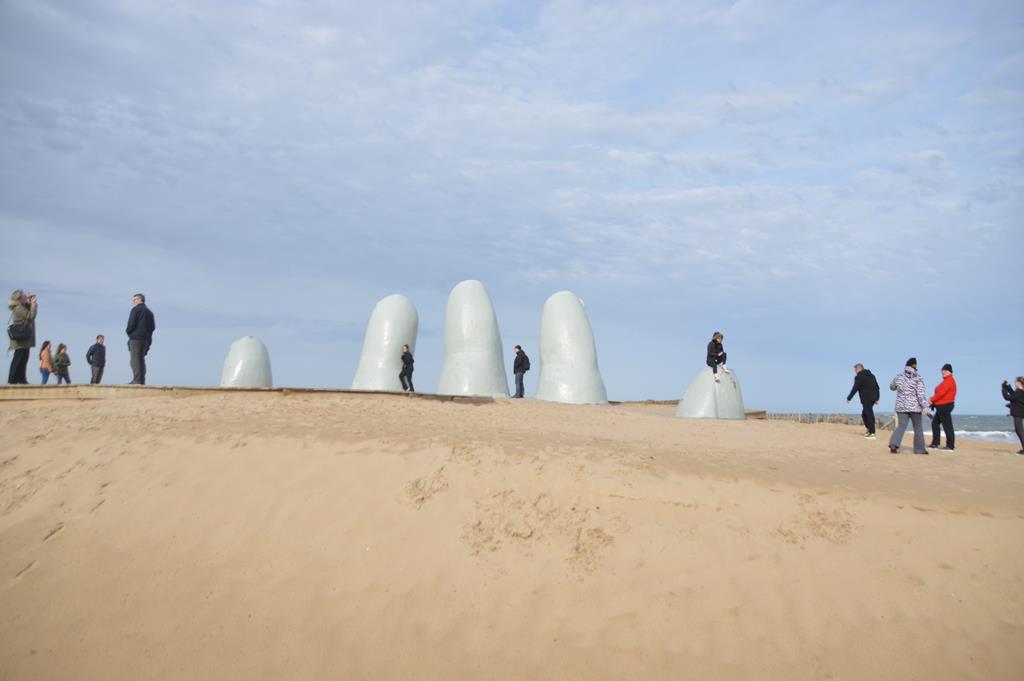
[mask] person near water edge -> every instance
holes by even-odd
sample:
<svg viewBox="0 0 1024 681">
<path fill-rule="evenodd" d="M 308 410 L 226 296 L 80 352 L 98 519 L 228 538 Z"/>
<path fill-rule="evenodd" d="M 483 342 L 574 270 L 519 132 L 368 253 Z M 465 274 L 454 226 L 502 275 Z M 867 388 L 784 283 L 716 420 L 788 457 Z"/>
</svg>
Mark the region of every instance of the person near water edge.
<svg viewBox="0 0 1024 681">
<path fill-rule="evenodd" d="M 1008 380 L 1002 383 L 1001 390 L 1003 399 L 1007 400 L 1015 431 L 1020 443 L 1021 449 L 1016 453 L 1019 455 L 1024 455 L 1024 376 L 1018 376 L 1015 380 L 1016 389 L 1012 388 Z"/>
<path fill-rule="evenodd" d="M 941 370 L 943 381 L 936 387 L 935 392 L 929 401 L 934 409 L 934 417 L 932 421 L 932 438 L 929 449 L 940 449 L 940 425 L 946 436 L 946 446 L 942 449 L 946 451 L 953 451 L 955 447 L 955 435 L 952 418 L 957 388 L 956 382 L 953 376 L 951 364 L 945 363 Z"/>
<path fill-rule="evenodd" d="M 863 364 L 858 363 L 854 366 L 855 376 L 853 386 L 847 397 L 847 403 L 851 402 L 854 395 L 858 394 L 862 407 L 862 420 L 867 430 L 864 437 L 868 439 L 876 439 L 876 422 L 872 407 L 878 404 L 880 397 L 880 389 L 877 380 L 870 370 L 864 368 Z"/>
<path fill-rule="evenodd" d="M 911 356 L 907 361 L 903 371 L 891 381 L 889 389 L 896 392 L 895 410 L 897 418 L 897 425 L 889 441 L 890 453 L 897 454 L 909 422 L 913 424 L 914 433 L 913 446 L 914 454 L 923 455 L 929 454 L 925 445 L 922 421 L 922 411 L 930 417 L 930 410 L 924 383 L 917 371 L 917 359 Z"/>
</svg>

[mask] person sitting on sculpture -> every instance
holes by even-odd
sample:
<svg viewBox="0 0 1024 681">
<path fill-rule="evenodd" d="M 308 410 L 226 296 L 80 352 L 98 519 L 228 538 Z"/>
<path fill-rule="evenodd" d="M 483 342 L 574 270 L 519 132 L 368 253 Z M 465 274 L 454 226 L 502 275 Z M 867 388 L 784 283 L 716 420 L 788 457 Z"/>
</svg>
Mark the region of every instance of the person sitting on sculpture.
<svg viewBox="0 0 1024 681">
<path fill-rule="evenodd" d="M 720 365 L 724 373 L 730 373 L 726 366 L 727 354 L 724 350 L 723 344 L 724 336 L 721 332 L 715 331 L 708 345 L 707 350 L 707 365 L 712 368 L 714 375 L 714 379 L 717 383 L 720 379 L 717 372 Z"/>
<path fill-rule="evenodd" d="M 400 380 L 402 385 L 403 391 L 414 392 L 414 389 L 412 380 L 414 360 L 408 344 L 402 346 L 402 369 L 399 375 Z"/>
</svg>

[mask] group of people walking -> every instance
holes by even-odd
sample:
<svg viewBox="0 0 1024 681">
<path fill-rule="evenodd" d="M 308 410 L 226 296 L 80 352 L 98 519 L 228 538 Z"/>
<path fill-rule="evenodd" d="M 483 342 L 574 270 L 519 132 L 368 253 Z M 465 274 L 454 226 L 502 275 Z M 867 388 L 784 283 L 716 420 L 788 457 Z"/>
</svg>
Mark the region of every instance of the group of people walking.
<svg viewBox="0 0 1024 681">
<path fill-rule="evenodd" d="M 8 302 L 10 317 L 8 329 L 9 350 L 13 352 L 8 379 L 8 384 L 28 384 L 27 373 L 30 351 L 36 344 L 36 323 L 38 308 L 38 297 L 19 288 L 12 293 Z M 145 358 L 152 343 L 153 332 L 156 328 L 154 315 L 145 304 L 145 295 L 138 293 L 133 296 L 133 304 L 126 329 L 132 374 L 132 384 L 145 384 L 146 368 Z M 46 386 L 51 376 L 55 377 L 58 385 L 71 383 L 70 372 L 71 360 L 66 343 L 59 343 L 54 351 L 50 340 L 45 340 L 40 347 L 38 358 L 41 384 Z M 90 384 L 99 384 L 102 380 L 106 364 L 106 352 L 105 337 L 101 334 L 96 337 L 95 342 L 86 353 L 85 358 L 91 372 Z"/>
<path fill-rule="evenodd" d="M 895 454 L 899 452 L 908 425 L 914 427 L 913 452 L 920 455 L 928 455 L 928 448 L 954 452 L 956 439 L 952 415 L 955 405 L 957 387 L 951 363 L 944 364 L 941 369 L 942 379 L 931 396 L 927 397 L 924 382 L 917 369 L 917 358 L 911 357 L 907 361 L 903 370 L 892 379 L 889 386 L 896 394 L 895 414 L 896 424 L 889 440 L 889 451 Z M 876 422 L 873 409 L 880 401 L 880 388 L 875 376 L 859 362 L 854 365 L 855 379 L 847 398 L 848 403 L 858 394 L 862 407 L 862 420 L 866 428 L 865 439 L 876 439 Z M 1017 453 L 1024 455 L 1024 377 L 1017 377 L 1015 390 L 1007 380 L 1002 383 L 1002 396 L 1007 401 L 1021 447 Z M 926 447 L 922 414 L 931 418 L 932 441 Z M 946 446 L 941 446 L 943 434 Z"/>
</svg>

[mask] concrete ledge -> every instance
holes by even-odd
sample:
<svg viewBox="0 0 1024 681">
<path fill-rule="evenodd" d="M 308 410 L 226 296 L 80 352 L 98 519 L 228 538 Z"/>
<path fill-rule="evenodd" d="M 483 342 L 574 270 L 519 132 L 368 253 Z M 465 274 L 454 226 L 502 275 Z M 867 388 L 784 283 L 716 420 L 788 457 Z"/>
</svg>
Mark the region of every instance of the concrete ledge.
<svg viewBox="0 0 1024 681">
<path fill-rule="evenodd" d="M 169 396 L 183 396 L 208 393 L 230 394 L 235 393 L 275 393 L 283 396 L 292 395 L 321 394 L 383 395 L 401 399 L 420 399 L 477 405 L 494 403 L 496 399 L 489 397 L 438 395 L 434 394 L 381 391 L 366 391 L 342 389 L 280 388 L 240 388 L 161 386 L 72 384 L 68 385 L 0 385 L 0 401 L 71 399 L 118 399 Z"/>
</svg>

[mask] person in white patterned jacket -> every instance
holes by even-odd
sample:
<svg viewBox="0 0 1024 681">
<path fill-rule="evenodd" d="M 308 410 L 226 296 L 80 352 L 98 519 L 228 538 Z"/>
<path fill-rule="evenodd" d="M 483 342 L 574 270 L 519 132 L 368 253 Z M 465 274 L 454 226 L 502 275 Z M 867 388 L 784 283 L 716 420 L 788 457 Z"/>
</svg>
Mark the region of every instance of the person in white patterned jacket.
<svg viewBox="0 0 1024 681">
<path fill-rule="evenodd" d="M 909 421 L 913 424 L 914 432 L 913 448 L 916 455 L 927 455 L 922 420 L 922 411 L 930 417 L 930 408 L 924 383 L 917 371 L 917 359 L 912 357 L 906 361 L 905 369 L 890 382 L 890 390 L 897 391 L 895 409 L 898 421 L 889 442 L 890 453 L 897 453 Z"/>
</svg>

